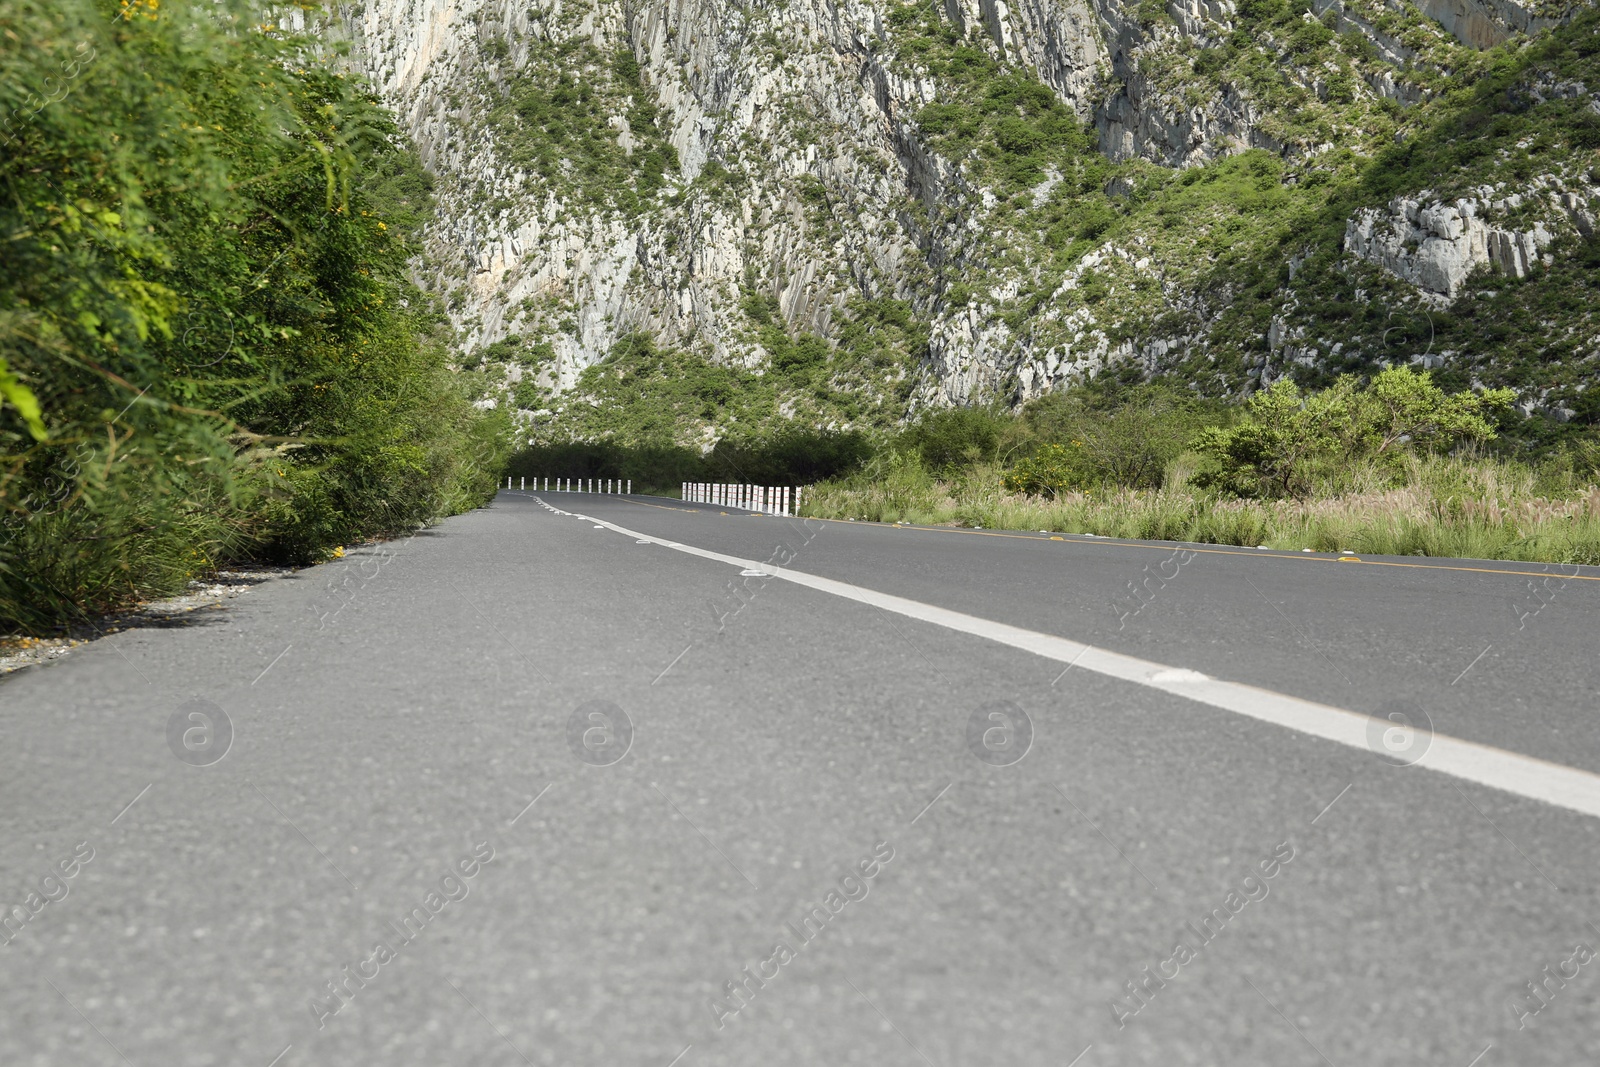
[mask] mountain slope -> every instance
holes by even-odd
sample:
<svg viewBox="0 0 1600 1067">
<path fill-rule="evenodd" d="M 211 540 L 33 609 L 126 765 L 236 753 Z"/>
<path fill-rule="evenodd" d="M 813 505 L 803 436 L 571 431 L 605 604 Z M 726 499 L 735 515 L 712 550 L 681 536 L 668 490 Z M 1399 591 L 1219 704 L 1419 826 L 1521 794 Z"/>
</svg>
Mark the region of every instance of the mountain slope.
<svg viewBox="0 0 1600 1067">
<path fill-rule="evenodd" d="M 1102 371 L 1176 374 L 1209 393 L 1239 394 L 1288 373 L 1311 381 L 1392 361 L 1435 366 L 1452 384 L 1514 384 L 1528 409 L 1584 419 L 1598 332 L 1582 295 L 1593 277 L 1600 111 L 1596 18 L 1587 7 L 1488 0 L 1343 0 L 1300 7 L 1278 0 L 1027 2 L 735 5 L 713 0 L 628 4 L 575 0 L 365 0 L 342 23 L 356 62 L 400 115 L 438 181 L 440 213 L 417 273 L 447 299 L 481 392 L 523 408 L 536 432 L 670 436 L 700 443 L 780 415 L 827 424 L 888 423 L 919 407 L 1027 398 Z M 647 390 L 673 404 L 629 404 Z"/>
</svg>

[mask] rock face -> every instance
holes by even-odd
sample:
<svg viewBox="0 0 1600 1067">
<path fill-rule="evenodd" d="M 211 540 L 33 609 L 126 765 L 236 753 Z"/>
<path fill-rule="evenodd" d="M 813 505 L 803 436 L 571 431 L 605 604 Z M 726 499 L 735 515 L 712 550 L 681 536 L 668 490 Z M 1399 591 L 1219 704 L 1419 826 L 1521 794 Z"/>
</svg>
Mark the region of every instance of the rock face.
<svg viewBox="0 0 1600 1067">
<path fill-rule="evenodd" d="M 783 329 L 837 342 L 852 324 L 898 300 L 925 326 L 926 350 L 901 352 L 874 387 L 911 409 L 998 397 L 1021 400 L 1126 359 L 1154 368 L 1189 354 L 1214 307 L 1188 295 L 1173 269 L 1134 242 L 1095 248 L 1061 276 L 1041 272 L 1039 235 L 1007 228 L 1008 197 L 972 179 L 968 163 L 935 150 L 917 118 L 942 92 L 901 28 L 918 6 L 890 0 L 793 0 L 785 5 L 738 5 L 722 0 L 355 0 L 325 32 L 351 41 L 351 60 L 395 111 L 436 179 L 439 214 L 415 269 L 420 282 L 444 298 L 469 354 L 500 342 L 518 349 L 508 374 L 558 394 L 632 333 L 731 367 L 766 368 L 772 357 L 761 308 L 774 308 Z M 1096 132 L 1106 157 L 1186 168 L 1255 148 L 1308 159 L 1332 146 L 1286 140 L 1272 110 L 1231 82 L 1196 90 L 1192 50 L 1224 41 L 1237 19 L 1233 0 L 1171 0 L 1155 14 L 1129 0 L 941 0 L 948 40 L 1035 79 Z M 1357 214 L 1346 229 L 1346 250 L 1447 299 L 1483 264 L 1520 276 L 1544 254 L 1552 234 L 1538 222 L 1520 229 L 1491 223 L 1486 199 L 1430 202 L 1423 196 Z M 1481 46 L 1544 23 L 1512 0 L 1426 0 L 1424 8 L 1462 41 Z M 1090 296 L 1109 289 L 1158 294 L 1192 321 L 1167 333 L 1117 331 Z M 1370 36 L 1385 62 L 1410 62 L 1407 47 L 1339 0 L 1316 0 L 1326 22 Z M 1408 103 L 1421 97 L 1398 68 L 1374 67 L 1369 93 Z M 1311 68 L 1294 75 L 1315 98 L 1342 92 Z M 1590 190 L 1574 189 L 1562 216 L 1583 227 Z M 1027 197 L 1044 206 L 1064 174 L 1052 171 Z M 594 118 L 563 118 L 575 106 Z"/>
<path fill-rule="evenodd" d="M 1526 276 L 1553 238 L 1538 222 L 1530 231 L 1518 233 L 1491 228 L 1478 216 L 1479 204 L 1469 198 L 1446 204 L 1436 202 L 1425 206 L 1414 200 L 1393 200 L 1386 211 L 1366 209 L 1347 223 L 1344 248 L 1356 256 L 1377 263 L 1408 282 L 1430 292 L 1454 298 L 1474 269 L 1485 265 L 1518 278 Z"/>
<path fill-rule="evenodd" d="M 1565 20 L 1536 14 L 1532 7 L 1509 0 L 1419 0 L 1418 6 L 1428 17 L 1437 21 L 1450 33 L 1463 43 L 1476 48 L 1486 48 L 1503 43 L 1514 33 L 1531 34 L 1558 24 Z"/>
<path fill-rule="evenodd" d="M 1600 191 L 1589 187 L 1574 193 L 1545 178 L 1529 193 L 1514 193 L 1496 198 L 1496 190 L 1484 187 L 1482 199 L 1462 198 L 1447 203 L 1420 199 L 1395 199 L 1384 209 L 1365 209 L 1348 221 L 1344 238 L 1344 251 L 1380 266 L 1424 291 L 1451 300 L 1460 294 L 1473 272 L 1481 267 L 1516 278 L 1525 278 L 1539 265 L 1550 263 L 1545 253 L 1555 238 L 1542 218 L 1521 230 L 1495 226 L 1489 219 L 1522 210 L 1541 200 L 1550 217 L 1563 219 L 1584 236 L 1592 235 L 1595 221 L 1588 204 Z"/>
</svg>

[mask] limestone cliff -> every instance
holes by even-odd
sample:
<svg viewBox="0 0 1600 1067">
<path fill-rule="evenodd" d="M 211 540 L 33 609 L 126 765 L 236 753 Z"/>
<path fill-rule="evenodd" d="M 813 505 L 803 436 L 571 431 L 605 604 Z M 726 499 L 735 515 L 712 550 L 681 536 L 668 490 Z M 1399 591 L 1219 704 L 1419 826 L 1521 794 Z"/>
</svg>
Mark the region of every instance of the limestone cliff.
<svg viewBox="0 0 1600 1067">
<path fill-rule="evenodd" d="M 811 0 L 739 5 L 722 0 L 360 0 L 339 9 L 353 61 L 394 110 L 438 182 L 439 212 L 416 273 L 447 302 L 470 368 L 485 374 L 486 397 L 517 404 L 539 425 L 568 407 L 587 370 L 622 351 L 673 352 L 769 390 L 766 413 L 825 422 L 890 422 L 921 406 L 1025 398 L 1114 366 L 1181 374 L 1205 390 L 1239 392 L 1292 369 L 1303 374 L 1404 357 L 1385 330 L 1317 344 L 1316 287 L 1387 294 L 1384 314 L 1456 300 L 1494 270 L 1518 278 L 1553 267 L 1566 245 L 1592 234 L 1596 193 L 1579 137 L 1541 146 L 1553 162 L 1522 166 L 1513 147 L 1439 183 L 1380 190 L 1410 165 L 1389 158 L 1433 141 L 1464 106 L 1458 88 L 1529 32 L 1594 33 L 1573 11 L 1493 0 L 1320 0 L 1299 9 L 1280 0 L 945 0 L 939 5 Z M 1588 87 L 1549 64 L 1508 75 L 1522 104 L 1599 109 Z M 707 436 L 730 430 L 714 398 L 695 424 Z M 1398 284 L 1362 282 L 1369 269 Z"/>
</svg>

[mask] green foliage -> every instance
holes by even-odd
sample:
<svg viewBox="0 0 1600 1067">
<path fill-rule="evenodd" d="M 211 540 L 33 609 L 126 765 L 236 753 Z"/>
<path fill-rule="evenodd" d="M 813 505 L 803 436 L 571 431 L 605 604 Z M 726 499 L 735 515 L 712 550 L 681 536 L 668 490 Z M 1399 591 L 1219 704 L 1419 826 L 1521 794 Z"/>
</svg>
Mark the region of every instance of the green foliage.
<svg viewBox="0 0 1600 1067">
<path fill-rule="evenodd" d="M 975 526 L 991 529 L 1050 530 L 1119 538 L 1133 538 L 1368 554 L 1445 556 L 1588 564 L 1600 561 L 1600 496 L 1537 496 L 1532 472 L 1518 464 L 1461 456 L 1409 455 L 1399 464 L 1391 485 L 1375 492 L 1369 487 L 1307 501 L 1231 499 L 1178 482 L 1159 490 L 1100 489 L 1025 496 L 1007 491 L 981 469 L 968 476 L 936 480 L 885 453 L 854 476 L 812 488 L 802 510 L 812 516 Z"/>
<path fill-rule="evenodd" d="M 993 459 L 1014 420 L 1000 408 L 966 407 L 929 412 L 901 433 L 894 447 L 898 451 L 917 454 L 924 465 L 933 470 L 945 470 Z"/>
<path fill-rule="evenodd" d="M 75 614 L 175 591 L 220 562 L 247 553 L 306 562 L 349 540 L 392 533 L 480 500 L 493 489 L 503 426 L 474 414 L 449 374 L 440 326 L 404 273 L 408 236 L 428 211 L 428 182 L 366 90 L 313 55 L 311 41 L 260 30 L 262 14 L 250 4 L 176 0 L 122 12 L 110 2 L 7 0 L 0 7 L 0 103 L 7 149 L 0 161 L 0 222 L 8 247 L 0 266 L 0 361 L 37 400 L 46 440 L 13 398 L 0 417 L 0 624 L 42 628 Z"/>
<path fill-rule="evenodd" d="M 1083 485 L 1083 465 L 1078 450 L 1082 443 L 1074 441 L 1069 444 L 1050 443 L 1039 447 L 1031 454 L 1018 461 L 1003 477 L 1002 482 L 1007 491 L 1052 497 Z"/>
<path fill-rule="evenodd" d="M 47 435 L 38 401 L 34 394 L 11 373 L 4 360 L 0 358 L 0 402 L 9 403 L 23 421 L 32 437 L 37 441 L 45 440 Z"/>
<path fill-rule="evenodd" d="M 1105 163 L 1098 155 L 1093 136 L 1049 88 L 1024 71 L 1006 69 L 979 46 L 965 43 L 952 46 L 941 36 L 939 46 L 918 54 L 931 73 L 946 80 L 951 90 L 942 101 L 927 105 L 916 114 L 917 124 L 933 146 L 953 159 L 967 159 L 974 175 L 1003 193 L 1035 185 L 1044 179 L 1047 166 L 1063 170 L 1080 161 Z M 937 28 L 937 18 L 926 8 L 921 29 Z"/>
<path fill-rule="evenodd" d="M 723 440 L 708 454 L 677 444 L 627 444 L 615 438 L 598 441 L 562 441 L 530 445 L 512 457 L 508 469 L 513 474 L 534 478 L 611 478 L 632 480 L 634 492 L 676 495 L 684 481 L 733 482 L 764 485 L 805 485 L 849 474 L 873 455 L 866 435 L 856 431 L 820 430 L 792 423 L 771 424 L 759 440 Z"/>
<path fill-rule="evenodd" d="M 511 68 L 508 56 L 493 56 L 502 77 L 488 85 L 501 99 L 488 116 L 510 163 L 531 173 L 529 178 L 564 193 L 581 186 L 585 196 L 629 213 L 638 212 L 665 187 L 668 176 L 680 168 L 676 151 L 659 125 L 659 109 L 642 81 L 641 68 L 630 50 L 624 49 L 608 57 L 585 38 L 560 41 L 528 37 L 529 53 L 521 67 Z M 610 119 L 622 116 L 634 143 L 631 152 L 625 149 Z"/>
<path fill-rule="evenodd" d="M 545 439 L 600 440 L 609 438 L 628 445 L 665 446 L 697 439 L 701 425 L 732 423 L 756 426 L 775 418 L 776 406 L 773 384 L 750 371 L 711 363 L 693 353 L 659 348 L 648 334 L 636 333 L 617 341 L 605 360 L 584 370 L 575 391 L 564 396 L 559 414 L 539 431 Z"/>
<path fill-rule="evenodd" d="M 1508 389 L 1446 395 L 1429 377 L 1406 368 L 1391 368 L 1363 387 L 1352 377 L 1341 378 L 1329 389 L 1306 396 L 1290 379 L 1282 379 L 1251 397 L 1243 418 L 1234 427 L 1206 429 L 1197 440 L 1197 446 L 1222 464 L 1214 483 L 1237 495 L 1307 497 L 1338 468 L 1383 457 L 1403 444 L 1442 451 L 1464 440 L 1488 440 L 1494 438 L 1493 415 L 1509 406 L 1515 395 Z"/>
<path fill-rule="evenodd" d="M 1084 388 L 1049 394 L 1029 404 L 1022 417 L 1033 438 L 1048 443 L 1038 451 L 1045 454 L 1038 462 L 1050 477 L 1038 483 L 1056 492 L 1069 487 L 1116 486 L 1127 488 L 1160 488 L 1168 466 L 1189 448 L 1201 430 L 1225 423 L 1228 412 L 1223 405 L 1162 381 L 1123 386 L 1109 379 Z M 1038 479 L 1030 473 L 1018 481 L 1018 491 L 1033 491 L 1020 486 Z"/>
</svg>

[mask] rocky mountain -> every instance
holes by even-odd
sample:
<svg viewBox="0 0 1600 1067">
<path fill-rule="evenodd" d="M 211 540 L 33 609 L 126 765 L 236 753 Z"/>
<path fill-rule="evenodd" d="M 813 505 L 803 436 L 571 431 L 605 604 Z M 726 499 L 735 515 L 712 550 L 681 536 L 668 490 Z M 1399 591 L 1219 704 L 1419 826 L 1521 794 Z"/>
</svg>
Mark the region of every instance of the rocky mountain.
<svg viewBox="0 0 1600 1067">
<path fill-rule="evenodd" d="M 780 415 L 825 424 L 889 424 L 922 407 L 1026 399 L 1091 374 L 1176 374 L 1207 393 L 1239 395 L 1287 373 L 1308 381 L 1397 361 L 1434 367 L 1448 382 L 1516 385 L 1527 410 L 1588 419 L 1600 334 L 1591 305 L 1600 191 L 1600 25 L 1592 8 L 1559 0 L 930 0 L 769 0 L 350 0 L 329 32 L 349 38 L 351 59 L 398 115 L 434 178 L 438 209 L 416 277 L 445 300 L 484 398 L 517 406 L 534 432 L 645 434 L 705 442 Z"/>
</svg>

